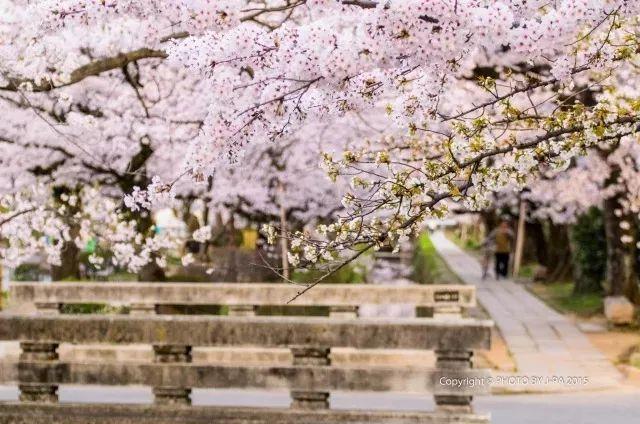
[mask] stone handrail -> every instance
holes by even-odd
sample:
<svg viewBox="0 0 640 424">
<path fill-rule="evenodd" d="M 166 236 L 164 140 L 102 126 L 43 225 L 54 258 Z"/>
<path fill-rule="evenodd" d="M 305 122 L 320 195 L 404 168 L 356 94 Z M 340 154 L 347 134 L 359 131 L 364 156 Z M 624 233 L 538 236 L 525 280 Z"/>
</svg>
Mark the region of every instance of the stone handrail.
<svg viewBox="0 0 640 424">
<path fill-rule="evenodd" d="M 432 392 L 438 406 L 435 412 L 396 420 L 386 416 L 386 422 L 487 422 L 471 412 L 472 395 L 487 393 L 488 387 L 477 382 L 488 380 L 485 371 L 471 369 L 471 358 L 474 349 L 489 349 L 492 322 L 467 319 L 438 320 L 434 319 L 340 319 L 321 317 L 243 317 L 84 315 L 22 315 L 0 314 L 0 340 L 20 340 L 22 352 L 16 364 L 0 364 L 0 382 L 17 381 L 24 404 L 0 405 L 0 424 L 9 423 L 21 409 L 33 423 L 45 422 L 45 411 L 57 411 L 72 416 L 83 413 L 69 405 L 57 405 L 57 389 L 60 384 L 91 384 L 114 385 L 140 384 L 152 386 L 157 407 L 146 407 L 145 412 L 134 419 L 120 412 L 101 421 L 87 411 L 86 422 L 117 423 L 145 422 L 148 417 L 160 417 L 166 405 L 187 408 L 192 388 L 240 387 L 245 388 L 287 388 L 291 390 L 292 410 L 266 412 L 256 421 L 255 415 L 251 422 L 274 422 L 272 414 L 279 414 L 285 423 L 302 417 L 297 411 L 317 411 L 316 415 L 306 421 L 327 423 L 350 422 L 343 411 L 328 410 L 329 393 L 335 390 Z M 335 347 L 366 349 L 416 349 L 435 350 L 437 359 L 435 369 L 336 367 L 331 365 L 331 350 Z M 236 366 L 192 363 L 192 347 L 241 346 L 288 347 L 292 355 L 291 366 Z M 57 350 L 60 343 L 108 343 L 121 345 L 142 343 L 154 345 L 154 361 L 145 363 L 91 362 L 60 361 Z M 383 414 L 372 413 L 366 421 L 381 422 Z M 184 410 L 184 422 L 201 422 Z M 213 421 L 226 410 L 209 409 Z M 203 413 L 199 408 L 188 407 L 195 415 Z M 249 422 L 238 418 L 234 423 Z M 452 384 L 453 380 L 468 383 Z M 106 406 L 96 406 L 95 412 Z M 49 422 L 62 422 L 52 418 Z"/>
<path fill-rule="evenodd" d="M 5 314 L 0 316 L 0 340 L 26 340 L 44 343 L 50 341 L 73 343 L 108 343 L 127 344 L 134 343 L 203 346 L 240 346 L 285 347 L 296 345 L 305 345 L 372 349 L 474 350 L 490 348 L 491 321 L 468 319 L 438 320 L 428 319 L 383 319 L 365 318 L 357 320 L 316 317 L 239 317 L 209 316 L 150 316 L 146 317 L 121 315 L 62 315 L 58 316 Z"/>
<path fill-rule="evenodd" d="M 485 415 L 417 412 L 346 410 L 314 410 L 270 408 L 213 407 L 195 406 L 180 408 L 169 406 L 126 405 L 90 404 L 4 404 L 0 410 L 0 423 L 5 424 L 174 424 L 208 424 L 213 422 L 223 424 L 304 424 L 311 423 L 334 424 L 366 423 L 373 424 L 488 424 L 490 419 Z"/>
<path fill-rule="evenodd" d="M 135 313 L 154 313 L 157 305 L 229 305 L 231 313 L 238 315 L 252 315 L 256 306 L 286 304 L 301 288 L 290 284 L 246 283 L 145 283 L 139 282 L 97 283 L 84 283 L 63 282 L 59 283 L 12 283 L 10 297 L 14 303 L 32 302 L 43 312 L 57 312 L 63 304 L 86 303 L 99 303 L 130 306 Z M 364 304 L 411 304 L 417 307 L 433 307 L 437 311 L 457 313 L 476 306 L 475 287 L 463 285 L 420 285 L 402 286 L 380 285 L 328 284 L 318 286 L 295 300 L 291 305 L 304 306 L 329 306 L 334 316 L 345 316 L 356 315 L 358 306 Z"/>
<path fill-rule="evenodd" d="M 439 383 L 442 378 L 460 380 L 464 378 L 488 381 L 490 374 L 487 370 L 463 370 L 459 371 L 430 369 L 336 367 L 228 365 L 110 362 L 97 363 L 75 362 L 58 362 L 51 364 L 40 361 L 24 361 L 6 367 L 2 380 L 32 384 L 91 384 L 116 385 L 173 386 L 193 388 L 290 389 L 303 388 L 307 390 L 323 392 L 338 391 L 357 391 L 431 393 L 438 395 L 468 395 L 489 394 L 488 387 L 479 385 L 458 387 Z"/>
</svg>

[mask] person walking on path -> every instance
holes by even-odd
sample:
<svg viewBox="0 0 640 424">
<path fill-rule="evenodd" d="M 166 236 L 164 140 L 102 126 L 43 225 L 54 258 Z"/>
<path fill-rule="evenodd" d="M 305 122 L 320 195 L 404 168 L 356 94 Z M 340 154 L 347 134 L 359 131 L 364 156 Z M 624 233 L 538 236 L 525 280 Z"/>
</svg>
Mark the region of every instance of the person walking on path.
<svg viewBox="0 0 640 424">
<path fill-rule="evenodd" d="M 489 248 L 489 246 L 493 247 L 495 262 L 495 275 L 496 279 L 507 278 L 508 273 L 510 256 L 514 238 L 514 234 L 507 219 L 502 219 L 499 224 L 487 237 L 487 238 L 483 244 Z M 486 269 L 488 269 L 488 265 L 487 263 Z"/>
</svg>

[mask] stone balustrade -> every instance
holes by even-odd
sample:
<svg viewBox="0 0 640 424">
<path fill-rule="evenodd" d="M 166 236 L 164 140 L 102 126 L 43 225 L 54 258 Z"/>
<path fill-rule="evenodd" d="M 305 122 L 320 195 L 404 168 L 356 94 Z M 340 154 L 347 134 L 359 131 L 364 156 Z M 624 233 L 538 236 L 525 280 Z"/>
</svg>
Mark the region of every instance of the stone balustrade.
<svg viewBox="0 0 640 424">
<path fill-rule="evenodd" d="M 155 314 L 159 305 L 185 305 L 190 306 L 213 305 L 228 305 L 229 315 L 242 316 L 255 315 L 257 306 L 284 305 L 294 297 L 301 288 L 290 284 L 250 283 L 142 283 L 134 282 L 86 283 L 61 282 L 48 284 L 36 283 L 12 283 L 10 297 L 13 303 L 34 303 L 40 312 L 51 314 L 57 313 L 64 304 L 94 303 L 129 306 L 132 315 Z M 434 316 L 459 316 L 466 310 L 476 306 L 475 287 L 462 285 L 421 285 L 403 286 L 381 285 L 330 284 L 317 286 L 291 303 L 296 306 L 328 306 L 332 317 L 355 317 L 359 306 L 363 304 L 411 304 L 417 307 L 434 308 Z"/>
<path fill-rule="evenodd" d="M 475 349 L 489 349 L 492 322 L 467 319 L 407 319 L 401 320 L 312 317 L 109 315 L 0 315 L 0 340 L 20 340 L 23 353 L 15 364 L 0 364 L 0 383 L 17 382 L 21 391 L 21 404 L 0 404 L 0 423 L 108 423 L 223 422 L 236 423 L 299 422 L 338 423 L 373 422 L 414 423 L 421 422 L 487 422 L 487 418 L 478 416 L 472 410 L 472 396 L 489 392 L 489 387 L 477 383 L 487 380 L 487 371 L 471 369 L 470 359 Z M 433 394 L 438 408 L 434 411 L 421 413 L 336 411 L 330 409 L 330 394 L 334 391 L 424 392 Z M 190 393 L 192 388 L 285 388 L 291 390 L 291 409 L 229 408 L 207 408 L 190 406 Z M 434 350 L 438 359 L 434 369 L 343 367 L 331 365 L 331 349 L 338 347 L 360 349 L 415 349 Z M 62 384 L 141 385 L 152 386 L 156 404 L 142 407 L 121 405 L 70 405 L 57 403 L 57 388 Z M 192 347 L 255 346 L 291 349 L 292 364 L 278 366 L 201 364 L 192 362 Z M 97 362 L 61 361 L 56 351 L 61 343 L 151 344 L 154 351 L 154 360 L 143 363 L 109 361 Z"/>
</svg>

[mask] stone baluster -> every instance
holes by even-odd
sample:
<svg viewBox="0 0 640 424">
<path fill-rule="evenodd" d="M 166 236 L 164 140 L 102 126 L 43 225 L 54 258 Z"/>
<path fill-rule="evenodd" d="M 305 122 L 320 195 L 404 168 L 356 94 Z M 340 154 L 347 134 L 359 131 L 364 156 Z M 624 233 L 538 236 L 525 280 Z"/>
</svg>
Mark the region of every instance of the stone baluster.
<svg viewBox="0 0 640 424">
<path fill-rule="evenodd" d="M 459 371 L 471 369 L 472 365 L 471 359 L 473 352 L 467 351 L 436 350 L 436 367 L 439 371 L 443 372 L 446 377 L 446 371 Z M 439 411 L 458 413 L 472 413 L 472 396 L 468 395 L 434 395 L 435 402 Z"/>
<path fill-rule="evenodd" d="M 62 304 L 55 302 L 35 302 L 35 306 L 38 312 L 38 313 L 46 315 L 56 315 L 60 314 L 61 310 Z"/>
<path fill-rule="evenodd" d="M 130 305 L 130 315 L 142 316 L 145 315 L 155 315 L 157 312 L 156 305 L 154 304 L 138 303 L 134 303 Z"/>
<path fill-rule="evenodd" d="M 290 348 L 293 356 L 293 366 L 330 366 L 330 348 L 326 347 L 296 346 Z M 296 388 L 291 391 L 292 402 L 291 407 L 297 409 L 316 410 L 329 408 L 329 392 L 321 392 Z"/>
<path fill-rule="evenodd" d="M 335 318 L 358 318 L 359 308 L 358 306 L 352 306 L 346 305 L 348 306 L 331 306 L 329 309 L 329 316 Z"/>
<path fill-rule="evenodd" d="M 25 402 L 41 402 L 54 403 L 58 401 L 58 386 L 50 384 L 44 383 L 25 382 L 19 381 L 20 401 Z M 51 362 L 58 361 L 59 358 L 57 350 L 59 345 L 58 343 L 50 343 L 32 342 L 28 341 L 20 343 L 21 352 L 19 358 L 20 362 L 42 361 Z"/>
<path fill-rule="evenodd" d="M 254 305 L 228 305 L 228 316 L 255 316 L 257 307 Z"/>
<path fill-rule="evenodd" d="M 191 346 L 179 345 L 153 345 L 154 355 L 154 362 L 159 363 L 189 363 L 192 361 Z M 186 405 L 191 405 L 191 388 L 187 388 L 174 386 L 153 387 L 154 400 L 154 404 L 173 405 L 179 404 Z"/>
</svg>

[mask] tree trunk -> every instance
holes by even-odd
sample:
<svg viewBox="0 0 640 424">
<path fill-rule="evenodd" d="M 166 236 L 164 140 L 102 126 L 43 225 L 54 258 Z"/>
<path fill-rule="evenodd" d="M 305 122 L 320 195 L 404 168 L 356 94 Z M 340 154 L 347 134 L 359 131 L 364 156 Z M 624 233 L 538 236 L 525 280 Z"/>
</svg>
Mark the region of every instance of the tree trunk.
<svg viewBox="0 0 640 424">
<path fill-rule="evenodd" d="M 143 266 L 138 272 L 138 281 L 147 282 L 159 282 L 166 281 L 166 275 L 163 269 L 153 260 L 152 261 Z"/>
<path fill-rule="evenodd" d="M 638 282 L 636 258 L 637 248 L 636 249 L 637 235 L 636 226 L 633 217 L 623 212 L 623 208 L 620 203 L 621 193 L 604 200 L 604 221 L 607 250 L 607 262 L 605 282 L 606 293 L 610 296 L 625 296 L 635 303 L 639 303 L 638 292 Z M 616 181 L 619 171 L 614 169 L 609 180 Z"/>
<path fill-rule="evenodd" d="M 79 249 L 73 241 L 65 241 L 61 253 L 61 264 L 58 266 L 51 266 L 51 276 L 53 281 L 58 281 L 66 279 L 80 279 L 79 255 L 80 251 Z"/>
<path fill-rule="evenodd" d="M 485 231 L 485 236 L 489 234 L 497 225 L 498 221 L 495 211 L 491 210 L 486 211 L 481 211 L 481 219 L 484 225 Z"/>
<path fill-rule="evenodd" d="M 534 221 L 532 222 L 527 222 L 525 231 L 526 235 L 525 242 L 525 246 L 523 254 L 523 263 L 530 263 L 534 262 L 546 266 L 548 263 L 548 259 L 547 248 L 543 225 L 538 221 Z"/>
<path fill-rule="evenodd" d="M 519 275 L 522 263 L 524 248 L 524 243 L 526 235 L 526 231 L 525 229 L 527 208 L 526 201 L 521 199 L 520 201 L 518 219 L 515 250 L 513 268 L 513 274 L 516 278 Z"/>
<path fill-rule="evenodd" d="M 282 268 L 282 274 L 285 281 L 288 281 L 290 278 L 290 272 L 288 258 L 287 228 L 287 222 L 286 211 L 284 205 L 284 196 L 285 192 L 284 185 L 280 182 L 278 187 L 279 191 L 280 214 L 281 238 L 280 240 L 281 244 Z"/>
<path fill-rule="evenodd" d="M 548 282 L 565 281 L 572 279 L 572 272 L 571 251 L 567 225 L 560 224 L 556 224 L 550 221 L 549 226 L 548 241 L 547 246 L 549 246 L 546 266 L 548 271 Z"/>
</svg>

